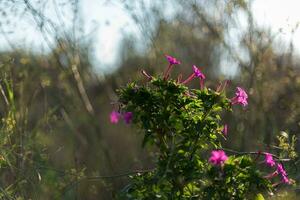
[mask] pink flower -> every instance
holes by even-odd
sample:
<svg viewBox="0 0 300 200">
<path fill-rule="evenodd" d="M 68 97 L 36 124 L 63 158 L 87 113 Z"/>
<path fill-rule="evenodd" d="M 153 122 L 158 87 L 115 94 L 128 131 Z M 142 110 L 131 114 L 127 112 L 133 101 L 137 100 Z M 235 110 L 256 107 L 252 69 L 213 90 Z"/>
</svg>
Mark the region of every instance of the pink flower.
<svg viewBox="0 0 300 200">
<path fill-rule="evenodd" d="M 194 65 L 193 66 L 194 75 L 199 78 L 204 80 L 206 78 L 204 74 Z"/>
<path fill-rule="evenodd" d="M 164 56 L 167 58 L 167 59 L 169 63 L 169 64 L 165 72 L 164 73 L 164 80 L 167 80 L 169 78 L 170 72 L 172 68 L 173 65 L 181 64 L 182 63 L 175 58 L 171 56 L 167 55 Z"/>
<path fill-rule="evenodd" d="M 120 115 L 120 113 L 115 111 L 112 111 L 110 114 L 110 122 L 114 124 L 118 123 Z"/>
<path fill-rule="evenodd" d="M 287 174 L 285 170 L 284 169 L 282 164 L 278 163 L 277 166 L 277 172 L 282 175 L 285 175 L 286 177 Z"/>
<path fill-rule="evenodd" d="M 272 155 L 269 153 L 265 153 L 265 162 L 268 166 L 273 167 L 275 164 L 275 162 Z"/>
<path fill-rule="evenodd" d="M 277 170 L 278 174 L 282 175 L 281 176 L 281 180 L 283 183 L 290 184 L 290 180 L 288 179 L 286 171 L 284 169 L 282 164 L 278 163 L 277 166 Z"/>
<path fill-rule="evenodd" d="M 186 84 L 192 80 L 196 77 L 198 77 L 200 80 L 200 88 L 203 89 L 204 87 L 204 81 L 206 77 L 205 76 L 194 64 L 193 67 L 193 72 L 186 80 L 182 82 L 182 84 Z"/>
<path fill-rule="evenodd" d="M 166 57 L 170 65 L 175 65 L 180 64 L 182 63 L 175 58 L 169 55 L 164 56 Z"/>
<path fill-rule="evenodd" d="M 215 150 L 211 152 L 211 157 L 209 158 L 209 162 L 214 165 L 222 165 L 228 158 L 224 151 L 222 150 Z"/>
<path fill-rule="evenodd" d="M 270 179 L 278 175 L 282 176 L 281 177 L 281 182 L 287 184 L 291 184 L 291 182 L 288 177 L 287 174 L 287 173 L 284 169 L 282 164 L 278 163 L 277 166 L 277 167 L 276 171 L 271 174 L 270 174 L 264 177 Z"/>
<path fill-rule="evenodd" d="M 281 181 L 286 184 L 290 184 L 291 183 L 287 176 L 282 176 L 282 177 Z"/>
<path fill-rule="evenodd" d="M 248 105 L 247 98 L 248 100 L 248 96 L 244 89 L 240 88 L 242 87 L 237 87 L 236 96 L 231 99 L 231 102 L 234 106 L 234 104 L 242 104 L 244 106 Z"/>
<path fill-rule="evenodd" d="M 124 113 L 123 117 L 126 124 L 132 123 L 131 122 L 133 117 L 133 113 L 131 112 L 127 112 L 125 113 Z"/>
<path fill-rule="evenodd" d="M 222 132 L 224 136 L 227 136 L 228 130 L 228 125 L 226 123 L 223 128 Z"/>
</svg>

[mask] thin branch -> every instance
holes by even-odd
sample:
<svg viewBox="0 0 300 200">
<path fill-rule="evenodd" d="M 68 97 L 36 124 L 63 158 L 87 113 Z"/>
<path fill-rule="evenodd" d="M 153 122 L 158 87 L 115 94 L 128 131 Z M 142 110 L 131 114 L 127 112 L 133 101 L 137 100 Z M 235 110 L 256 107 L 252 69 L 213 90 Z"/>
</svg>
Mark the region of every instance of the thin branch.
<svg viewBox="0 0 300 200">
<path fill-rule="evenodd" d="M 78 65 L 80 64 L 80 59 L 78 54 L 74 52 L 73 58 L 66 53 L 67 56 L 70 62 L 71 61 L 73 60 L 71 67 L 73 74 L 73 76 L 77 84 L 77 87 L 82 100 L 88 112 L 93 115 L 94 114 L 94 110 L 92 105 L 85 90 L 81 76 L 78 69 Z M 51 49 L 52 44 L 48 36 L 50 34 L 50 30 L 42 27 L 47 27 L 44 25 L 46 21 L 48 23 L 45 25 L 49 25 L 53 30 L 53 31 L 58 32 L 57 27 L 54 23 L 40 12 L 35 9 L 30 3 L 28 0 L 24 0 L 24 3 L 26 7 L 31 13 L 33 17 L 33 18 L 39 27 L 41 32 L 43 33 L 42 35 L 48 46 Z M 60 46 L 63 50 L 66 50 L 58 39 L 56 39 L 56 41 Z M 59 57 L 54 51 L 57 60 L 58 62 L 61 66 L 63 68 L 60 61 Z M 67 36 L 64 37 L 68 38 Z"/>
<path fill-rule="evenodd" d="M 77 84 L 77 87 L 81 96 L 85 106 L 88 112 L 93 115 L 94 114 L 94 110 L 92 105 L 89 99 L 83 84 L 83 82 L 79 72 L 78 68 L 76 64 L 73 64 L 71 67 L 73 74 Z M 77 55 L 74 59 L 79 61 L 79 57 L 78 59 L 76 59 Z"/>
<path fill-rule="evenodd" d="M 4 99 L 6 104 L 8 105 L 6 106 L 9 106 L 9 102 L 7 97 L 5 93 L 1 83 L 0 84 L 0 90 L 2 95 Z"/>
<path fill-rule="evenodd" d="M 226 148 L 221 148 L 221 149 L 226 151 L 229 152 L 240 155 L 264 155 L 267 153 L 259 151 L 254 151 L 244 152 L 246 151 L 241 152 L 233 150 Z M 276 158 L 277 161 L 284 162 L 292 161 L 292 159 L 287 158 L 283 158 L 283 159 L 276 155 L 271 153 L 268 154 L 272 155 L 272 157 Z"/>
<path fill-rule="evenodd" d="M 117 178 L 131 175 L 140 174 L 151 172 L 155 170 L 156 169 L 147 169 L 145 170 L 136 170 L 128 172 L 127 172 L 120 174 L 115 175 L 103 176 L 95 176 L 87 177 L 84 179 L 88 180 L 92 180 L 107 179 Z"/>
</svg>

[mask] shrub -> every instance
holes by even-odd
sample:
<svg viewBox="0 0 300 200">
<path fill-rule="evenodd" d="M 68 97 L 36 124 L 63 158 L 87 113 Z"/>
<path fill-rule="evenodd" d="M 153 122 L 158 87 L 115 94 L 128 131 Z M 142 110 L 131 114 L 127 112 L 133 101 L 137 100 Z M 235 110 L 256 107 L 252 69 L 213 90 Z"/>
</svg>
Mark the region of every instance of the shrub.
<svg viewBox="0 0 300 200">
<path fill-rule="evenodd" d="M 119 111 L 114 110 L 111 114 L 111 123 L 117 123 L 122 116 L 127 124 L 131 122 L 144 132 L 143 145 L 153 145 L 157 149 L 155 159 L 156 168 L 131 176 L 131 183 L 120 193 L 120 198 L 129 199 L 235 199 L 255 198 L 262 199 L 264 194 L 272 194 L 278 184 L 290 184 L 294 181 L 288 177 L 281 158 L 267 152 L 238 152 L 222 148 L 222 144 L 228 133 L 228 126 L 223 124 L 221 116 L 223 111 L 232 111 L 232 106 L 239 104 L 243 106 L 248 106 L 248 96 L 243 88 L 238 87 L 234 97 L 230 99 L 225 95 L 227 81 L 218 86 L 216 90 L 205 87 L 204 82 L 206 77 L 197 67 L 193 65 L 193 73 L 183 82 L 179 76 L 177 80 L 169 79 L 171 69 L 180 62 L 175 58 L 168 56 L 169 65 L 162 77 L 153 77 L 142 71 L 148 81 L 144 85 L 133 81 L 118 91 L 119 97 Z M 186 86 L 193 79 L 200 79 L 200 89 L 191 89 Z"/>
</svg>

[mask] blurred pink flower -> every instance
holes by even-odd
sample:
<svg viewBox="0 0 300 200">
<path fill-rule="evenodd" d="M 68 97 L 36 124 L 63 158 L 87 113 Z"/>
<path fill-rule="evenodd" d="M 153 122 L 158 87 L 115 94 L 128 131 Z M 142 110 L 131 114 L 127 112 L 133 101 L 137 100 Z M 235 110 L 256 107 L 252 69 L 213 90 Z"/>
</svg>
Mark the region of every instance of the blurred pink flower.
<svg viewBox="0 0 300 200">
<path fill-rule="evenodd" d="M 224 151 L 222 150 L 215 150 L 211 152 L 211 157 L 209 158 L 209 162 L 214 165 L 222 165 L 228 158 Z"/>
<path fill-rule="evenodd" d="M 237 87 L 236 96 L 231 99 L 231 103 L 234 105 L 235 104 L 242 104 L 244 106 L 248 105 L 248 100 L 247 102 L 248 97 L 247 92 L 246 94 L 245 90 L 240 87 Z"/>
<path fill-rule="evenodd" d="M 127 113 L 123 113 L 125 114 L 123 115 L 125 123 L 129 124 L 130 123 L 131 123 L 133 117 L 133 113 L 131 112 L 125 112 Z"/>
<path fill-rule="evenodd" d="M 200 80 L 200 88 L 203 89 L 204 85 L 204 81 L 206 77 L 205 76 L 194 64 L 193 67 L 193 72 L 186 80 L 182 82 L 182 84 L 186 84 L 192 80 L 196 77 L 198 77 Z"/>
<path fill-rule="evenodd" d="M 205 76 L 194 64 L 193 67 L 194 74 L 192 74 L 200 79 L 200 88 L 203 89 L 204 87 L 204 81 L 206 77 Z"/>
<path fill-rule="evenodd" d="M 112 111 L 110 114 L 110 122 L 114 124 L 118 123 L 120 115 L 120 113 L 115 111 Z"/>
<path fill-rule="evenodd" d="M 278 163 L 277 166 L 277 170 L 279 174 L 283 175 L 287 175 L 286 171 L 284 169 L 282 164 Z"/>
<path fill-rule="evenodd" d="M 193 64 L 193 68 L 194 74 L 195 76 L 201 79 L 205 79 L 206 78 L 204 74 L 194 65 Z"/>
<path fill-rule="evenodd" d="M 165 72 L 164 73 L 164 80 L 167 80 L 169 77 L 169 75 L 173 65 L 181 64 L 182 63 L 175 58 L 169 55 L 165 55 L 165 56 L 167 59 L 169 63 L 169 64 Z"/>
<path fill-rule="evenodd" d="M 272 155 L 269 153 L 265 153 L 265 162 L 268 166 L 273 167 L 275 164 L 275 162 Z"/>
<path fill-rule="evenodd" d="M 278 163 L 277 166 L 277 170 L 278 174 L 282 175 L 281 176 L 281 180 L 283 183 L 290 184 L 290 180 L 288 179 L 286 171 L 284 169 L 282 164 Z"/>
<path fill-rule="evenodd" d="M 165 56 L 167 59 L 170 65 L 175 65 L 180 64 L 182 63 L 175 58 L 169 55 L 165 55 Z"/>
<path fill-rule="evenodd" d="M 282 176 L 282 177 L 281 181 L 286 184 L 290 184 L 291 183 L 287 176 Z"/>
</svg>

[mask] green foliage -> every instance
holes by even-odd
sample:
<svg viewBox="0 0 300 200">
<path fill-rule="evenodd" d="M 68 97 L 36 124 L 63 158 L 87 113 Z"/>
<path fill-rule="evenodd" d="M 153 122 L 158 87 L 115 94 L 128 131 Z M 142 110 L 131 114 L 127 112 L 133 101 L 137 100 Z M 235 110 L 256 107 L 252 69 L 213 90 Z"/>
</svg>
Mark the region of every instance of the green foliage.
<svg viewBox="0 0 300 200">
<path fill-rule="evenodd" d="M 265 192 L 266 189 L 271 189 L 270 181 L 262 177 L 262 173 L 258 169 L 255 162 L 248 156 L 235 157 L 231 156 L 224 166 L 221 174 L 219 169 L 212 167 L 207 172 L 211 181 L 204 189 L 204 199 L 245 199 L 246 195 L 249 199 L 253 199 L 255 195 L 259 192 Z"/>
<path fill-rule="evenodd" d="M 277 135 L 278 143 L 278 147 L 281 151 L 280 152 L 280 156 L 283 157 L 288 157 L 292 159 L 296 159 L 298 157 L 297 153 L 295 149 L 296 141 L 297 139 L 295 135 L 292 135 L 292 137 L 289 137 L 289 136 L 286 132 L 282 131 L 278 137 Z"/>
<path fill-rule="evenodd" d="M 119 95 L 120 108 L 122 112 L 134 112 L 133 123 L 143 130 L 144 136 L 143 145 L 148 144 L 153 145 L 157 148 L 156 157 L 156 168 L 149 172 L 141 173 L 131 177 L 131 184 L 120 193 L 120 198 L 129 199 L 244 199 L 248 197 L 254 198 L 257 193 L 270 191 L 272 189 L 270 180 L 263 178 L 263 174 L 259 169 L 255 160 L 246 155 L 242 156 L 230 156 L 226 162 L 220 166 L 215 166 L 209 163 L 207 154 L 213 149 L 222 149 L 221 140 L 223 137 L 222 131 L 223 127 L 221 117 L 222 111 L 227 110 L 231 111 L 230 101 L 225 95 L 207 88 L 202 90 L 190 89 L 184 85 L 172 80 L 165 80 L 161 78 L 152 78 L 152 80 L 144 85 L 139 85 L 134 82 L 129 84 L 118 91 Z"/>
<path fill-rule="evenodd" d="M 15 97 L 16 84 L 14 83 L 12 78 L 2 70 L 0 85 L 0 92 L 4 105 L 1 113 L 0 130 L 0 199 L 18 199 L 18 200 L 34 198 L 35 199 L 40 199 L 42 193 L 50 194 L 51 190 L 51 198 L 60 199 L 63 192 L 70 182 L 74 182 L 84 176 L 82 171 L 78 171 L 58 170 L 49 162 L 49 155 L 46 148 L 39 139 L 41 132 L 39 125 L 45 126 L 45 118 L 50 119 L 54 117 L 50 114 L 45 114 L 46 116 L 39 120 L 34 128 L 30 127 L 29 116 L 30 116 L 29 109 L 24 102 L 19 102 Z"/>
</svg>

